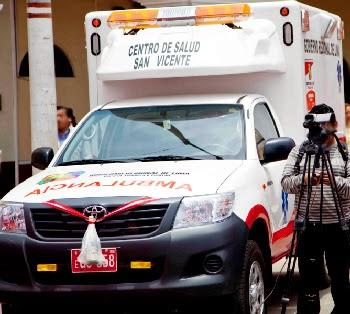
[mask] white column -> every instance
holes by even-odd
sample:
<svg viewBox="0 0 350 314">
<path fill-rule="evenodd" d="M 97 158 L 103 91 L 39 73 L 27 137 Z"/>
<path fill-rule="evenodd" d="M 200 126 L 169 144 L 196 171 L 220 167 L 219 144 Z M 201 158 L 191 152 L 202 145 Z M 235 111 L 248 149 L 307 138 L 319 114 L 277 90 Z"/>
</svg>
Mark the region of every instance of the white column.
<svg viewBox="0 0 350 314">
<path fill-rule="evenodd" d="M 1 167 L 2 157 L 2 152 L 0 149 L 0 167 Z M 2 10 L 3 6 L 4 5 L 0 4 L 0 12 Z M 0 314 L 2 314 L 2 309 L 0 306 Z M 1 168 L 0 169 L 1 172 Z"/>
<path fill-rule="evenodd" d="M 14 145 L 15 169 L 15 185 L 19 185 L 19 157 L 18 136 L 18 102 L 17 77 L 16 75 L 17 71 L 16 64 L 17 64 L 16 60 L 17 56 L 16 42 L 16 38 L 15 31 L 16 33 L 15 16 L 15 1 L 9 1 L 10 5 L 10 11 L 11 15 L 10 19 L 12 54 L 12 60 L 13 74 L 12 78 L 13 94 L 13 123 Z M 1 12 L 1 7 L 0 10 Z"/>
<path fill-rule="evenodd" d="M 54 64 L 52 23 L 51 4 L 51 0 L 27 0 L 28 43 L 30 86 L 30 102 L 31 124 L 31 140 L 32 150 L 42 146 L 51 147 L 56 151 L 58 146 L 57 141 L 56 97 L 56 86 Z"/>
</svg>

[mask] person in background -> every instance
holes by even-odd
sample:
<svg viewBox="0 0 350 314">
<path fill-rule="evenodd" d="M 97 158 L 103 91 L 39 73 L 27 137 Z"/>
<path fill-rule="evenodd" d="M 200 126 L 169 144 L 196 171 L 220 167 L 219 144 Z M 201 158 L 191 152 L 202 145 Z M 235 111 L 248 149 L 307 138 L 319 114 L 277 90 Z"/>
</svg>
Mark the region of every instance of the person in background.
<svg viewBox="0 0 350 314">
<path fill-rule="evenodd" d="M 58 136 L 58 146 L 60 147 L 62 144 L 68 137 L 76 125 L 76 120 L 72 109 L 68 107 L 58 106 L 57 107 L 57 114 Z"/>
<path fill-rule="evenodd" d="M 345 112 L 346 128 L 346 141 L 348 146 L 350 146 L 350 104 L 348 103 L 346 103 L 345 106 Z"/>
<path fill-rule="evenodd" d="M 344 87 L 345 107 L 346 128 L 346 141 L 349 148 L 350 146 L 350 73 L 349 66 L 347 61 L 344 57 L 343 60 L 343 73 Z"/>
</svg>

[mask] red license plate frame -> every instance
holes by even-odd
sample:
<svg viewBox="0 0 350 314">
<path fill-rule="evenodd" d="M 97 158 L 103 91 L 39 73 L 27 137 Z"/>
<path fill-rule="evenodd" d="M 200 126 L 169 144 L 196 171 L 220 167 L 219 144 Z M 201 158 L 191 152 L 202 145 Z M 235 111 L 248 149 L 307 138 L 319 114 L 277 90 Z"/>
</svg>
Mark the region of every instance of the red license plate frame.
<svg viewBox="0 0 350 314">
<path fill-rule="evenodd" d="M 102 248 L 102 252 L 105 257 L 107 261 L 107 264 L 101 265 L 89 265 L 81 264 L 77 259 L 80 253 L 80 249 L 71 249 L 71 267 L 72 273 L 91 273 L 108 272 L 110 273 L 117 272 L 118 268 L 118 253 L 117 248 Z"/>
</svg>

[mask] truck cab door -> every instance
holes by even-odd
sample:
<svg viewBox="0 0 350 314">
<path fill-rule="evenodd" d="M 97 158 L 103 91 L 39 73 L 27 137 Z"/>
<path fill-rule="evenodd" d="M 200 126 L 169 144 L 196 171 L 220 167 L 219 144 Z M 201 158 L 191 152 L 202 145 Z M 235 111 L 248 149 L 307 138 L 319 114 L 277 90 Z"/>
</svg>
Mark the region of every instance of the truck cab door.
<svg viewBox="0 0 350 314">
<path fill-rule="evenodd" d="M 266 183 L 266 190 L 270 205 L 270 208 L 267 210 L 270 216 L 272 231 L 275 232 L 285 227 L 288 223 L 291 217 L 293 206 L 294 208 L 294 195 L 289 195 L 282 191 L 281 182 L 282 174 L 286 160 L 266 163 L 264 161 L 264 145 L 266 141 L 271 138 L 277 138 L 281 136 L 271 108 L 270 107 L 267 102 L 260 100 L 253 105 L 254 129 L 256 142 L 257 154 L 261 164 L 266 174 L 267 181 Z"/>
</svg>

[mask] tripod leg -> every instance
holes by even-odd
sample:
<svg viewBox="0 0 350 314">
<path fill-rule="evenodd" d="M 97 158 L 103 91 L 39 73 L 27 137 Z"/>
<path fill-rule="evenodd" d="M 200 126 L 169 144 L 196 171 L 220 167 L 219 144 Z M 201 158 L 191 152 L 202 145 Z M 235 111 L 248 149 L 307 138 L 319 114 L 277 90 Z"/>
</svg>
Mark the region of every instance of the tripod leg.
<svg viewBox="0 0 350 314">
<path fill-rule="evenodd" d="M 320 209 L 320 222 L 322 225 L 323 217 L 323 209 L 324 191 L 323 192 L 324 184 L 324 177 L 325 161 L 324 154 L 322 154 L 322 158 L 321 175 L 320 182 L 321 186 L 321 190 Z"/>
<path fill-rule="evenodd" d="M 281 314 L 285 314 L 286 312 L 287 306 L 290 300 L 289 297 L 291 285 L 291 281 L 293 276 L 296 263 L 297 255 L 297 249 L 299 244 L 300 234 L 305 228 L 305 217 L 308 217 L 308 212 L 306 212 L 303 220 L 300 220 L 300 210 L 302 198 L 304 193 L 305 183 L 304 184 L 307 167 L 308 167 L 308 183 L 307 187 L 308 203 L 309 203 L 311 195 L 311 154 L 307 153 L 306 155 L 305 162 L 303 169 L 301 188 L 299 194 L 298 205 L 295 218 L 295 223 L 292 240 L 290 251 L 288 256 L 287 279 L 286 285 L 283 292 L 281 300 Z"/>
<path fill-rule="evenodd" d="M 292 244 L 290 252 L 288 256 L 288 260 L 287 275 L 286 274 L 287 279 L 286 286 L 283 293 L 281 300 L 281 304 L 282 306 L 281 310 L 281 314 L 285 314 L 287 306 L 290 300 L 289 298 L 290 290 L 290 286 L 293 274 L 294 274 L 294 270 L 296 262 L 296 252 L 294 252 L 295 248 L 295 244 L 296 238 L 300 237 L 299 236 L 296 231 L 294 231 L 292 240 Z"/>
</svg>

